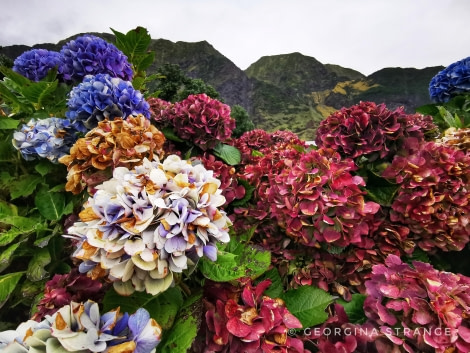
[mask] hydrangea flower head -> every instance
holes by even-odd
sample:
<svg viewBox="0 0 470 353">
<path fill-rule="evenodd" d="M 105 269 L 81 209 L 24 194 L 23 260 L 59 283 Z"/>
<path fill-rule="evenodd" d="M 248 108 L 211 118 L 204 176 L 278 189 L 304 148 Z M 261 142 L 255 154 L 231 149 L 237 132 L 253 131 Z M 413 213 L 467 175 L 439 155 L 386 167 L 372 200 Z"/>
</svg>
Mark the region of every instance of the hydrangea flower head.
<svg viewBox="0 0 470 353">
<path fill-rule="evenodd" d="M 133 72 L 131 66 L 126 56 L 112 44 L 109 43 L 103 39 L 92 35 L 84 35 L 70 41 L 63 46 L 60 53 L 63 58 L 63 62 L 59 70 L 65 81 L 81 82 L 84 77 L 88 75 L 107 74 L 111 77 L 117 77 L 129 82 L 133 78 Z"/>
<path fill-rule="evenodd" d="M 218 208 L 225 203 L 225 198 L 221 195 L 220 182 L 200 164 L 193 165 L 175 155 L 171 155 L 162 162 L 144 159 L 143 164 L 132 169 L 121 167 L 114 169 L 113 178 L 96 187 L 97 191 L 88 201 L 80 215 L 81 222 L 77 222 L 67 232 L 80 240 L 73 257 L 83 260 L 79 268 L 82 273 L 87 272 L 92 278 L 107 277 L 113 282 L 117 292 L 129 294 L 136 290 L 156 294 L 165 290 L 171 285 L 174 272 L 181 272 L 204 255 L 214 261 L 217 256 L 216 242 L 229 242 L 228 227 L 232 224 L 224 212 Z"/>
<path fill-rule="evenodd" d="M 206 345 L 203 352 L 281 352 L 304 353 L 304 346 L 301 340 L 288 335 L 290 329 L 301 328 L 302 324 L 295 316 L 291 314 L 281 299 L 266 296 L 262 294 L 271 284 L 271 280 L 264 280 L 255 286 L 247 282 L 241 293 L 237 293 L 230 285 L 214 286 L 209 286 L 208 300 L 206 300 Z"/>
<path fill-rule="evenodd" d="M 367 156 L 370 161 L 392 157 L 403 147 L 406 138 L 413 138 L 423 142 L 425 135 L 438 130 L 432 122 L 432 117 L 419 114 L 406 115 L 401 107 L 391 112 L 383 103 L 378 105 L 372 102 L 361 102 L 351 107 L 342 109 L 334 113 L 320 123 L 315 142 L 318 147 L 331 148 L 339 152 L 342 156 L 354 159 L 361 156 Z"/>
<path fill-rule="evenodd" d="M 67 154 L 78 136 L 76 131 L 68 119 L 64 119 L 53 117 L 51 118 L 36 120 L 33 118 L 28 123 L 23 125 L 20 130 L 13 133 L 13 144 L 16 149 L 20 151 L 24 159 L 29 161 L 40 158 L 46 158 L 55 163 L 63 156 Z"/>
<path fill-rule="evenodd" d="M 345 247 L 351 244 L 360 245 L 365 241 L 365 237 L 370 231 L 368 221 L 379 210 L 380 205 L 374 202 L 365 202 L 364 193 L 359 187 L 366 184 L 360 176 L 355 176 L 351 173 L 356 169 L 354 162 L 350 159 L 341 159 L 338 154 L 323 150 L 312 150 L 300 156 L 298 160 L 290 161 L 280 173 L 273 177 L 269 194 L 272 214 L 280 226 L 285 229 L 288 235 L 297 239 L 307 246 L 314 246 L 318 242 L 341 247 Z"/>
<path fill-rule="evenodd" d="M 401 156 L 397 155 L 390 166 L 382 173 L 383 177 L 394 180 L 400 186 L 391 206 L 390 220 L 408 226 L 418 244 L 424 251 L 431 251 L 437 248 L 445 251 L 454 250 L 462 250 L 469 241 L 470 229 L 470 223 L 469 219 L 470 209 L 469 199 L 470 193 L 468 186 L 470 182 L 470 156 L 451 146 L 429 142 L 421 145 L 416 149 L 410 149 L 407 154 Z"/>
<path fill-rule="evenodd" d="M 429 92 L 431 99 L 437 103 L 444 103 L 450 100 L 453 96 L 469 92 L 470 90 L 470 57 L 469 57 L 453 63 L 441 71 L 431 79 L 429 86 Z"/>
<path fill-rule="evenodd" d="M 38 82 L 45 77 L 52 68 L 61 66 L 62 60 L 62 56 L 57 52 L 51 51 L 44 49 L 32 49 L 24 52 L 14 60 L 14 64 L 12 69 L 32 81 Z"/>
<path fill-rule="evenodd" d="M 452 348 L 453 352 L 468 352 L 470 348 L 470 324 L 468 317 L 470 298 L 468 293 L 470 286 L 470 278 L 465 276 L 436 270 L 430 264 L 416 261 L 412 262 L 412 267 L 402 261 L 398 256 L 389 255 L 383 264 L 373 265 L 371 279 L 366 282 L 367 297 L 364 303 L 364 309 L 369 321 L 379 327 L 383 334 L 382 342 L 388 342 L 390 347 L 402 346 L 406 352 L 421 351 L 428 351 L 445 352 Z"/>
<path fill-rule="evenodd" d="M 175 103 L 174 108 L 174 118 L 172 119 L 176 134 L 181 138 L 192 141 L 199 147 L 205 151 L 206 150 L 214 147 L 219 141 L 223 141 L 230 137 L 232 131 L 235 127 L 235 120 L 230 117 L 230 107 L 223 103 L 204 94 L 191 95 L 183 101 Z"/>
<path fill-rule="evenodd" d="M 153 353 L 161 338 L 162 330 L 160 326 L 149 314 L 145 309 L 140 308 L 132 315 L 120 313 L 118 308 L 100 316 L 98 304 L 90 300 L 82 303 L 73 302 L 60 308 L 54 315 L 48 316 L 40 323 L 30 320 L 19 325 L 17 329 L 0 333 L 4 349 L 9 352 L 35 352 L 40 353 L 73 352 L 89 353 L 100 352 L 116 352 Z"/>
<path fill-rule="evenodd" d="M 104 292 L 102 283 L 92 279 L 83 274 L 80 274 L 75 267 L 70 273 L 61 275 L 57 274 L 50 280 L 46 283 L 43 297 L 37 306 L 38 311 L 33 315 L 33 320 L 40 321 L 47 315 L 52 315 L 63 306 L 68 305 L 72 302 L 80 302 L 85 300 L 92 300 L 96 301 L 102 299 Z"/>
<path fill-rule="evenodd" d="M 84 137 L 77 140 L 70 150 L 69 154 L 62 157 L 59 161 L 67 166 L 68 170 L 66 190 L 78 194 L 87 186 L 89 193 L 94 194 L 93 187 L 99 184 L 110 177 L 113 169 L 119 166 L 125 166 L 130 168 L 141 163 L 144 157 L 152 160 L 155 156 L 160 157 L 165 139 L 163 134 L 142 115 L 137 116 L 130 116 L 125 119 L 119 118 L 110 121 L 106 119 L 99 122 L 97 127 L 88 132 Z"/>
<path fill-rule="evenodd" d="M 65 115 L 80 127 L 82 132 L 86 132 L 97 126 L 98 122 L 107 118 L 114 116 L 120 116 L 124 118 L 130 115 L 136 115 L 141 114 L 150 119 L 149 103 L 148 105 L 140 91 L 134 89 L 131 82 L 123 80 L 119 78 L 114 78 L 107 74 L 98 74 L 95 76 L 87 75 L 81 83 L 72 89 L 67 103 L 68 109 Z"/>
</svg>

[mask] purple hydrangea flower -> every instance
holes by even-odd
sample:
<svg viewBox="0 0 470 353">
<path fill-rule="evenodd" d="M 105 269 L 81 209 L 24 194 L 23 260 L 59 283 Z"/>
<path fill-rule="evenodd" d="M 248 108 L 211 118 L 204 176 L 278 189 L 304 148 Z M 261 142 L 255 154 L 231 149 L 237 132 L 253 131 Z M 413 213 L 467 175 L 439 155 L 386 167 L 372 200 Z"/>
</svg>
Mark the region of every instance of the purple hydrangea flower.
<svg viewBox="0 0 470 353">
<path fill-rule="evenodd" d="M 118 77 L 124 80 L 131 80 L 133 76 L 133 72 L 130 64 L 126 56 L 118 49 L 114 45 L 107 42 L 101 38 L 91 35 L 84 35 L 72 40 L 63 46 L 60 53 L 63 57 L 63 62 L 58 71 L 63 75 L 64 80 L 68 81 L 81 82 L 85 75 L 108 74 L 112 77 Z"/>
<path fill-rule="evenodd" d="M 124 81 L 119 78 L 114 78 L 107 74 L 98 74 L 95 76 L 91 75 L 87 75 L 82 82 L 71 91 L 67 104 L 69 108 L 65 115 L 72 121 L 76 122 L 79 126 L 80 131 L 85 132 L 96 127 L 99 121 L 117 116 L 121 116 L 124 118 L 130 115 L 136 115 L 141 114 L 150 119 L 150 108 L 140 91 L 134 89 L 130 81 Z M 121 114 L 118 114 L 119 110 Z"/>
<path fill-rule="evenodd" d="M 429 92 L 432 100 L 438 103 L 444 103 L 450 100 L 453 96 L 470 91 L 470 57 L 467 57 L 448 66 L 431 79 L 429 86 Z"/>
<path fill-rule="evenodd" d="M 40 120 L 31 119 L 27 124 L 24 124 L 20 130 L 15 132 L 13 136 L 13 144 L 16 149 L 20 151 L 25 160 L 33 160 L 39 158 L 46 158 L 56 163 L 60 157 L 68 154 L 72 146 L 78 137 L 78 133 L 68 119 L 64 119 L 54 117 Z"/>
<path fill-rule="evenodd" d="M 44 49 L 33 49 L 23 53 L 15 59 L 13 69 L 16 72 L 24 76 L 32 81 L 39 81 L 46 76 L 50 69 L 61 66 L 62 60 L 62 56 L 57 52 L 51 51 Z"/>
</svg>

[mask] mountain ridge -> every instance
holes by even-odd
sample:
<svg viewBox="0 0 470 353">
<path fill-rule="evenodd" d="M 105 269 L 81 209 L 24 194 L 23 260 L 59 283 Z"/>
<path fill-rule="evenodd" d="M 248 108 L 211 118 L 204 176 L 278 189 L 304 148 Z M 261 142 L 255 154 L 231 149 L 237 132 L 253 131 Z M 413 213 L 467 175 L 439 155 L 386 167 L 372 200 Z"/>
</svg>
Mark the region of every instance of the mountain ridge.
<svg viewBox="0 0 470 353">
<path fill-rule="evenodd" d="M 363 100 L 370 100 L 379 103 L 385 103 L 390 110 L 403 106 L 406 112 L 413 113 L 418 106 L 430 103 L 428 85 L 432 77 L 444 68 L 442 66 L 430 67 L 422 69 L 408 68 L 384 68 L 367 76 L 353 69 L 333 64 L 324 64 L 314 58 L 297 52 L 267 56 L 263 56 L 244 70 L 240 69 L 229 59 L 222 54 L 207 41 L 191 42 L 178 41 L 174 42 L 161 38 L 152 40 L 149 49 L 155 51 L 155 61 L 147 71 L 151 74 L 164 64 L 177 64 L 188 77 L 201 79 L 215 88 L 220 94 L 222 100 L 229 105 L 239 104 L 246 109 L 256 126 L 269 131 L 280 129 L 288 129 L 297 133 L 306 140 L 314 140 L 316 128 L 321 120 L 336 110 L 356 104 Z M 84 33 L 80 33 L 55 43 L 36 44 L 31 47 L 24 45 L 15 45 L 0 47 L 0 53 L 13 60 L 23 52 L 32 48 L 41 48 L 58 51 L 66 42 Z M 114 35 L 107 33 L 93 33 L 91 33 L 113 43 Z"/>
</svg>

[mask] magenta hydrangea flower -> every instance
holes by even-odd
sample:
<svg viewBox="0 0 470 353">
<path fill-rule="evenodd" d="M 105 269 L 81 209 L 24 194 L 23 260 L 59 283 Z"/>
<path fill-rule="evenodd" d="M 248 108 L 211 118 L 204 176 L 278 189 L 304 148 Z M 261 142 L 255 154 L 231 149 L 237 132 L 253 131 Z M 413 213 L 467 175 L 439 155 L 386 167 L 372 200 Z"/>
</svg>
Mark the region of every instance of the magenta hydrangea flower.
<svg viewBox="0 0 470 353">
<path fill-rule="evenodd" d="M 130 64 L 126 56 L 112 44 L 101 38 L 91 35 L 84 35 L 70 41 L 63 46 L 60 53 L 63 58 L 63 62 L 59 69 L 59 72 L 65 81 L 81 82 L 84 77 L 88 75 L 106 74 L 128 81 L 132 80 L 133 72 Z"/>
<path fill-rule="evenodd" d="M 228 139 L 235 127 L 235 120 L 230 117 L 230 107 L 223 103 L 204 94 L 191 95 L 183 101 L 175 103 L 174 108 L 174 112 L 175 116 L 172 120 L 176 133 L 180 138 L 191 141 L 204 151 L 215 147 L 217 143 Z"/>
<path fill-rule="evenodd" d="M 351 173 L 356 169 L 354 162 L 350 159 L 342 160 L 338 154 L 331 154 L 327 151 L 312 150 L 300 156 L 299 160 L 286 163 L 286 167 L 277 175 L 273 179 L 269 192 L 272 213 L 280 226 L 285 229 L 287 234 L 309 246 L 314 246 L 317 242 L 341 247 L 345 247 L 351 244 L 361 245 L 369 232 L 368 218 L 372 217 L 379 209 L 380 205 L 374 202 L 366 202 L 364 198 L 365 193 L 360 187 L 365 185 L 364 179 Z"/>
<path fill-rule="evenodd" d="M 57 310 L 66 305 L 69 305 L 72 301 L 79 302 L 89 300 L 97 301 L 102 299 L 104 295 L 104 288 L 101 282 L 92 279 L 83 274 L 80 274 L 77 269 L 72 269 L 71 273 L 62 275 L 57 274 L 50 280 L 46 283 L 43 297 L 37 306 L 38 311 L 34 315 L 32 319 L 38 321 L 42 320 L 45 316 L 54 314 Z"/>
<path fill-rule="evenodd" d="M 425 134 L 431 134 L 438 129 L 432 122 L 432 117 L 419 114 L 407 115 L 401 107 L 391 112 L 383 103 L 378 105 L 372 102 L 362 102 L 351 107 L 342 109 L 334 113 L 320 123 L 315 142 L 318 147 L 331 148 L 337 151 L 344 157 L 356 158 L 362 156 L 367 156 L 370 161 L 392 157 L 401 149 L 406 138 L 412 137 L 420 141 L 424 140 Z"/>
<path fill-rule="evenodd" d="M 242 292 L 240 293 L 230 285 L 217 285 L 209 286 L 210 293 L 206 302 L 206 345 L 202 352 L 224 352 L 228 353 L 243 352 L 275 352 L 304 353 L 303 343 L 300 339 L 288 336 L 289 329 L 301 328 L 302 326 L 299 320 L 292 315 L 286 307 L 284 302 L 280 298 L 274 299 L 262 294 L 271 284 L 271 280 L 265 280 L 254 286 L 249 282 L 245 284 Z"/>
<path fill-rule="evenodd" d="M 14 60 L 13 71 L 17 72 L 32 81 L 39 81 L 45 77 L 52 68 L 61 66 L 62 60 L 62 56 L 57 52 L 44 49 L 32 49 L 24 52 Z"/>
<path fill-rule="evenodd" d="M 430 264 L 416 261 L 412 261 L 412 267 L 404 263 L 396 255 L 389 255 L 383 264 L 373 266 L 371 279 L 366 282 L 367 296 L 364 305 L 365 314 L 369 319 L 380 331 L 382 338 L 379 343 L 386 348 L 401 347 L 407 352 L 470 352 L 470 321 L 468 316 L 470 305 L 470 278 L 465 276 L 436 270 Z"/>
<path fill-rule="evenodd" d="M 395 181 L 400 186 L 391 208 L 390 218 L 392 222 L 403 224 L 409 227 L 417 243 L 423 250 L 430 251 L 436 248 L 446 251 L 453 250 L 462 250 L 469 240 L 470 230 L 470 192 L 469 188 L 470 180 L 470 156 L 461 151 L 450 146 L 440 145 L 433 142 L 428 142 L 415 149 L 410 149 L 406 155 L 395 157 L 391 165 L 383 172 L 382 176 Z"/>
</svg>

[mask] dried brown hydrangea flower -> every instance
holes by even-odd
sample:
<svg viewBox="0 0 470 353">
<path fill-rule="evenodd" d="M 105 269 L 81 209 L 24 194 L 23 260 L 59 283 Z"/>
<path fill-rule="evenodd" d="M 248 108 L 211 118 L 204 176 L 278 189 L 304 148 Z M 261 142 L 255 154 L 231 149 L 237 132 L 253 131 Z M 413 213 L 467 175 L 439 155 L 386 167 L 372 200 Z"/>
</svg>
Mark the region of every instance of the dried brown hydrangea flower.
<svg viewBox="0 0 470 353">
<path fill-rule="evenodd" d="M 77 140 L 70 150 L 70 154 L 60 158 L 59 162 L 66 165 L 68 170 L 66 190 L 78 194 L 87 187 L 91 194 L 94 186 L 111 177 L 113 169 L 119 166 L 125 166 L 129 168 L 140 164 L 145 157 L 151 160 L 155 157 L 162 157 L 165 136 L 142 115 L 136 116 L 130 116 L 125 119 L 120 118 L 110 121 L 106 119 L 98 123 L 97 127 L 89 131 L 84 137 Z"/>
</svg>

